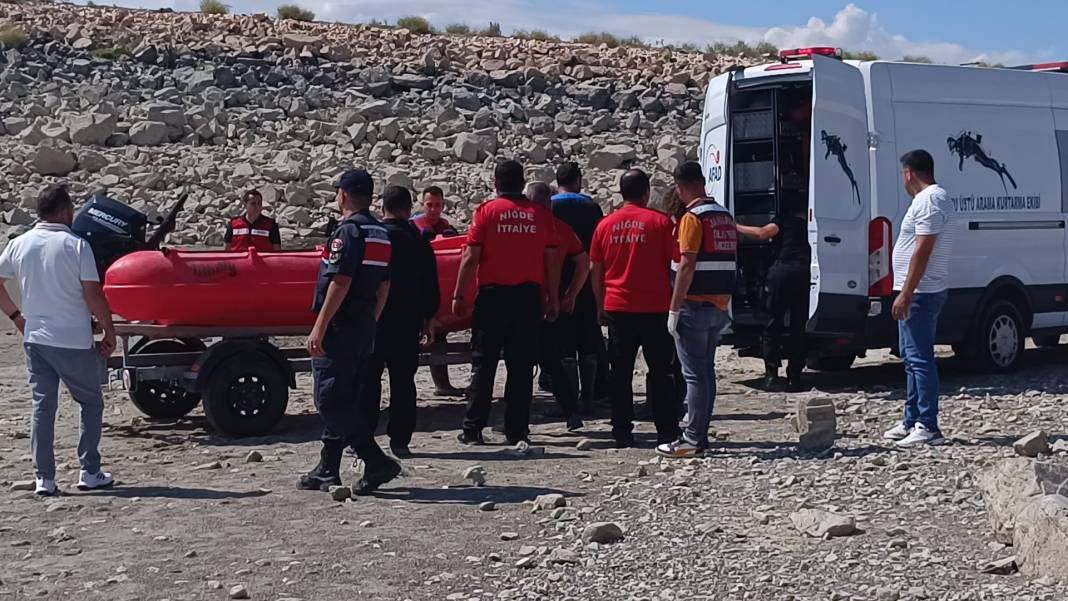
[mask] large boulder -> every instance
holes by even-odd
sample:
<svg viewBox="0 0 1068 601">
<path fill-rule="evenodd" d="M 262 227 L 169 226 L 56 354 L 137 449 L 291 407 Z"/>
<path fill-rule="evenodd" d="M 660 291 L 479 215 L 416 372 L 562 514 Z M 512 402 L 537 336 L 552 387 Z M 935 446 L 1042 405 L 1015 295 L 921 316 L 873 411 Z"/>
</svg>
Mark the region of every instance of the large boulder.
<svg viewBox="0 0 1068 601">
<path fill-rule="evenodd" d="M 589 167 L 596 170 L 610 170 L 623 168 L 631 161 L 635 159 L 637 155 L 636 151 L 633 146 L 622 144 L 615 144 L 605 146 L 593 151 L 589 157 Z"/>
<path fill-rule="evenodd" d="M 797 403 L 796 410 L 796 416 L 794 425 L 799 435 L 799 449 L 813 451 L 823 451 L 833 447 L 836 436 L 836 409 L 833 400 L 828 398 L 800 398 Z"/>
<path fill-rule="evenodd" d="M 68 126 L 71 143 L 83 145 L 104 146 L 108 139 L 116 131 L 117 120 L 114 115 L 97 113 L 76 116 L 70 120 Z"/>
<path fill-rule="evenodd" d="M 168 127 L 165 123 L 153 121 L 142 121 L 132 125 L 129 132 L 130 139 L 130 143 L 139 146 L 155 146 L 169 141 L 170 136 Z"/>
<path fill-rule="evenodd" d="M 1013 536 L 1013 543 L 1017 566 L 1023 574 L 1033 577 L 1048 577 L 1068 582 L 1068 497 L 1058 494 L 1048 494 L 1032 500 L 1016 518 Z"/>
<path fill-rule="evenodd" d="M 42 175 L 66 176 L 76 168 L 77 160 L 74 154 L 70 152 L 66 146 L 51 140 L 47 140 L 40 143 L 34 150 L 31 156 L 30 163 L 34 171 Z"/>
<path fill-rule="evenodd" d="M 477 163 L 481 161 L 483 155 L 481 147 L 482 143 L 480 137 L 474 134 L 468 133 L 461 133 L 457 137 L 453 145 L 453 153 L 456 158 L 467 163 Z"/>
<path fill-rule="evenodd" d="M 996 540 L 1005 544 L 1012 544 L 1016 519 L 1026 506 L 1037 498 L 1049 494 L 1064 494 L 1068 489 L 1068 465 L 1049 461 L 1036 461 L 1020 457 L 1004 459 L 990 467 L 976 479 L 982 493 L 985 506 Z"/>
</svg>

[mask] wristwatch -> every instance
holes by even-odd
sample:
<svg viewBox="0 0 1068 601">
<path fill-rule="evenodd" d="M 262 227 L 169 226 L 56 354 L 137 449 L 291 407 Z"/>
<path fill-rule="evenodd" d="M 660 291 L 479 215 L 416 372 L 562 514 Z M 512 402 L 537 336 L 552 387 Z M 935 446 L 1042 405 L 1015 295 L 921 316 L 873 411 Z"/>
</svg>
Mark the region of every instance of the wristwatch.
<svg viewBox="0 0 1068 601">
<path fill-rule="evenodd" d="M 21 311 L 17 309 L 12 313 L 8 315 L 8 316 L 11 321 L 15 321 L 19 317 L 21 316 Z"/>
</svg>

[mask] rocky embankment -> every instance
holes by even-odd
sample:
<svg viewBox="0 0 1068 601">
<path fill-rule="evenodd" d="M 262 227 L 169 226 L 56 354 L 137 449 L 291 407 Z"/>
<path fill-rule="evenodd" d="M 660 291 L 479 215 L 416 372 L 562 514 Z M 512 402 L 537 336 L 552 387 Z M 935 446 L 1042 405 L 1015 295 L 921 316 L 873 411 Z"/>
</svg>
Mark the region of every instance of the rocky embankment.
<svg viewBox="0 0 1068 601">
<path fill-rule="evenodd" d="M 253 186 L 262 190 L 270 210 L 279 216 L 287 244 L 300 245 L 320 236 L 333 177 L 350 165 L 366 166 L 379 180 L 420 189 L 433 183 L 446 189 L 452 216 L 463 222 L 491 190 L 492 163 L 502 158 L 518 158 L 528 166 L 530 178 L 551 181 L 555 164 L 572 159 L 587 169 L 587 188 L 610 206 L 619 170 L 635 164 L 655 173 L 659 191 L 667 188 L 668 174 L 678 162 L 695 157 L 704 87 L 710 78 L 743 60 L 644 48 L 618 48 L 474 36 L 412 35 L 408 30 L 274 20 L 261 16 L 226 16 L 53 5 L 0 4 L 0 24 L 23 31 L 29 39 L 0 55 L 0 179 L 1 221 L 9 236 L 31 223 L 34 197 L 48 181 L 68 180 L 79 198 L 100 190 L 153 215 L 186 191 L 191 197 L 172 243 L 218 244 L 224 218 L 237 211 L 240 191 Z"/>
</svg>

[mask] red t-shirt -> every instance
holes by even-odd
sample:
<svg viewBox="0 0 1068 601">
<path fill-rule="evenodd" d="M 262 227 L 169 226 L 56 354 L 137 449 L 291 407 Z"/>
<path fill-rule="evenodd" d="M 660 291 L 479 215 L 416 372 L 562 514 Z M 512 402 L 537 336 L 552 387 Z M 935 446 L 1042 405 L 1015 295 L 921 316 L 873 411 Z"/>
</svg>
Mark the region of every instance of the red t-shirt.
<svg viewBox="0 0 1068 601">
<path fill-rule="evenodd" d="M 629 313 L 668 312 L 672 290 L 669 275 L 674 246 L 673 225 L 667 216 L 657 211 L 628 203 L 602 220 L 595 230 L 590 251 L 591 262 L 603 263 L 605 283 L 604 310 Z"/>
<path fill-rule="evenodd" d="M 469 245 L 483 247 L 477 274 L 478 285 L 506 285 L 511 286 L 529 283 L 543 285 L 545 272 L 544 255 L 545 249 L 558 246 L 551 210 L 519 196 L 495 198 L 479 206 L 474 215 L 467 239 Z"/>
<path fill-rule="evenodd" d="M 565 222 L 559 219 L 554 217 L 554 222 L 558 252 L 557 255 L 557 263 L 555 266 L 559 271 L 567 259 L 585 252 L 585 248 L 572 227 Z"/>
</svg>

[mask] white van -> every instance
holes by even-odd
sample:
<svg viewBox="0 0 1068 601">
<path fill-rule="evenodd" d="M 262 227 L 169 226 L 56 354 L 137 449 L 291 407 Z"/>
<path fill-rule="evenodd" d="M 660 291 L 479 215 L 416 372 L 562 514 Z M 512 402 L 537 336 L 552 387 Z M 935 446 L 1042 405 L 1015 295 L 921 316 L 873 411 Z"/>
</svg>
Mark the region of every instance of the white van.
<svg viewBox="0 0 1068 601">
<path fill-rule="evenodd" d="M 1068 209 L 1068 76 L 1051 72 L 1068 66 L 1057 64 L 1011 69 L 839 60 L 836 48 L 785 50 L 779 63 L 740 69 L 715 77 L 707 89 L 699 154 L 708 182 L 708 193 L 728 206 L 740 224 L 766 225 L 780 207 L 790 200 L 807 202 L 812 255 L 809 332 L 810 368 L 845 369 L 867 349 L 896 347 L 898 329 L 890 314 L 892 296 L 891 249 L 911 198 L 903 190 L 899 157 L 909 150 L 926 149 L 935 159 L 935 179 L 947 190 L 957 211 L 948 300 L 939 321 L 938 343 L 952 345 L 958 356 L 989 371 L 1010 371 L 1019 365 L 1026 336 L 1040 345 L 1054 345 L 1068 329 L 1068 283 L 1065 222 Z M 733 301 L 731 341 L 741 349 L 754 350 L 764 323 L 764 277 L 774 255 L 773 244 L 747 241 L 739 249 L 739 287 Z"/>
</svg>

